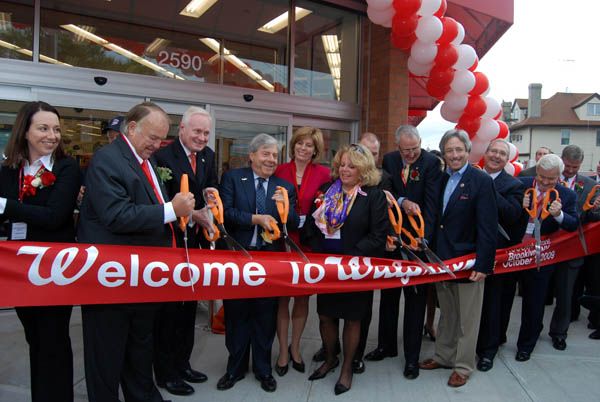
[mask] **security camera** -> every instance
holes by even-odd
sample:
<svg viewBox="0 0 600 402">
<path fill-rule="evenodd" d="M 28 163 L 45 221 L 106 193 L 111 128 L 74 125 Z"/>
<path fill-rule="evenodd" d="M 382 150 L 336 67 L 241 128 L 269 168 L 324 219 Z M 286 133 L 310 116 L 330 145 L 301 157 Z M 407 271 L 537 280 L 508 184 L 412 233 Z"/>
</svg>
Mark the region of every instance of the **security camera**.
<svg viewBox="0 0 600 402">
<path fill-rule="evenodd" d="M 245 94 L 244 93 L 243 98 L 246 102 L 251 102 L 254 98 L 254 96 L 250 94 Z"/>
<path fill-rule="evenodd" d="M 106 77 L 99 76 L 95 76 L 97 77 L 94 77 L 94 80 L 97 85 L 102 86 L 106 84 L 108 80 Z"/>
<path fill-rule="evenodd" d="M 80 108 L 76 107 L 72 109 L 77 113 L 81 113 L 83 112 L 83 108 Z"/>
</svg>

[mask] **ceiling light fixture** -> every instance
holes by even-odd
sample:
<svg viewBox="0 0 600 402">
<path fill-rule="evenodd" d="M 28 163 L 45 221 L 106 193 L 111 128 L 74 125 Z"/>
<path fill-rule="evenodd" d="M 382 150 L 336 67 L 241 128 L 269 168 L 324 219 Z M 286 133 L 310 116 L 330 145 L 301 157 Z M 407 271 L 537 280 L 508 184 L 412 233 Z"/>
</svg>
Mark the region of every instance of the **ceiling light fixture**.
<svg viewBox="0 0 600 402">
<path fill-rule="evenodd" d="M 258 31 L 273 34 L 279 31 L 284 28 L 288 26 L 288 13 L 287 11 L 282 14 L 258 28 Z M 298 21 L 303 18 L 312 13 L 312 11 L 299 7 L 295 7 L 295 21 Z"/>
<path fill-rule="evenodd" d="M 335 34 L 331 35 L 322 35 L 322 40 L 327 60 L 330 70 L 337 99 L 340 99 L 341 68 L 341 58 L 339 46 L 338 36 Z"/>
<path fill-rule="evenodd" d="M 4 47 L 17 52 L 25 55 L 31 58 L 33 54 L 31 50 L 22 48 L 13 44 L 0 40 L 0 46 Z M 40 60 L 48 63 L 55 64 L 72 67 L 72 65 L 65 63 L 44 55 L 40 53 Z"/>
<path fill-rule="evenodd" d="M 216 0 L 191 0 L 179 14 L 185 16 L 194 18 L 198 18 L 201 16 L 211 7 L 218 1 Z"/>
</svg>

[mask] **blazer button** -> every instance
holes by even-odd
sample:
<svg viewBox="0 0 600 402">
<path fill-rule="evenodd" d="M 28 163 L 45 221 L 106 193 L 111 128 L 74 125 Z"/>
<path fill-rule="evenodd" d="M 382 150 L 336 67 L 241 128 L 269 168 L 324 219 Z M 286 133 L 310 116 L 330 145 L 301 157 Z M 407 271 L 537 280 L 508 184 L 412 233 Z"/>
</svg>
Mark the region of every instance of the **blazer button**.
<svg viewBox="0 0 600 402">
<path fill-rule="evenodd" d="M 442 229 L 444 229 L 444 225 L 440 225 L 440 229 L 444 230 Z"/>
</svg>

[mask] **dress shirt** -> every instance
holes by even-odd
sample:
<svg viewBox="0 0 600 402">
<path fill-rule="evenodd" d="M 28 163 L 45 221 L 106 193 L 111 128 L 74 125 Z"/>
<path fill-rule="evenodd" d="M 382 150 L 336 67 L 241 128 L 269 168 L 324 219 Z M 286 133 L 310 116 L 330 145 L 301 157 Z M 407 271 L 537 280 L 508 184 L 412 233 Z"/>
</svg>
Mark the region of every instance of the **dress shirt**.
<svg viewBox="0 0 600 402">
<path fill-rule="evenodd" d="M 255 225 L 253 236 L 250 243 L 250 247 L 256 247 L 259 227 L 261 225 Z M 259 176 L 254 173 L 253 171 L 254 185 L 255 190 L 258 184 L 258 180 Z M 264 183 L 263 184 L 264 190 L 266 195 L 267 193 L 269 178 L 266 178 Z M 253 212 L 256 213 L 256 211 Z"/>
<path fill-rule="evenodd" d="M 446 207 L 449 200 L 456 187 L 462 178 L 464 173 L 468 167 L 468 163 L 465 163 L 465 165 L 457 171 L 453 171 L 449 168 L 446 169 L 446 171 L 450 176 L 445 188 L 443 199 L 443 212 L 445 212 Z"/>
</svg>

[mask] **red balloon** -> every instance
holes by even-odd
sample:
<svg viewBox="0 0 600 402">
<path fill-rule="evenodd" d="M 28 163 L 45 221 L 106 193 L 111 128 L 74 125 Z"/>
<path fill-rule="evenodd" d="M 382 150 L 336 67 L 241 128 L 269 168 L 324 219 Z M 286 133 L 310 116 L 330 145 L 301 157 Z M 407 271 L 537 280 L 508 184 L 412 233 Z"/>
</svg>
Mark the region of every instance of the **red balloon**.
<svg viewBox="0 0 600 402">
<path fill-rule="evenodd" d="M 393 0 L 393 6 L 396 11 L 396 15 L 408 16 L 416 13 L 419 9 L 421 5 L 421 0 Z"/>
<path fill-rule="evenodd" d="M 484 100 L 479 96 L 470 96 L 467 104 L 464 110 L 464 115 L 471 117 L 481 117 L 485 112 L 487 107 Z"/>
<path fill-rule="evenodd" d="M 477 164 L 477 165 L 483 169 L 483 168 L 485 164 L 485 159 L 482 157 Z"/>
<path fill-rule="evenodd" d="M 475 85 L 473 89 L 469 92 L 469 95 L 474 96 L 478 96 L 484 93 L 489 87 L 489 81 L 486 75 L 480 72 L 474 72 L 475 80 Z"/>
<path fill-rule="evenodd" d="M 503 113 L 502 109 L 501 109 L 496 116 L 493 117 L 494 120 L 499 120 L 500 118 L 503 114 Z"/>
<path fill-rule="evenodd" d="M 479 129 L 481 124 L 481 118 L 463 114 L 459 120 L 456 127 L 462 129 L 468 133 L 470 138 L 474 137 Z"/>
<path fill-rule="evenodd" d="M 450 90 L 450 86 L 449 85 L 445 86 L 439 86 L 430 80 L 428 80 L 426 87 L 427 93 L 433 97 L 441 101 L 443 101 L 445 97 Z"/>
<path fill-rule="evenodd" d="M 474 73 L 478 66 L 478 58 L 476 58 L 475 61 L 472 66 L 467 69 L 472 72 Z"/>
<path fill-rule="evenodd" d="M 433 14 L 439 18 L 443 17 L 447 9 L 447 2 L 446 0 L 442 0 L 441 4 L 439 8 L 439 9 Z"/>
<path fill-rule="evenodd" d="M 454 78 L 455 70 L 449 67 L 440 67 L 435 64 L 429 74 L 429 81 L 440 87 L 449 86 L 452 82 Z"/>
<path fill-rule="evenodd" d="M 514 167 L 514 177 L 518 177 L 518 176 L 522 170 L 523 165 L 521 163 L 517 162 L 511 162 L 511 163 Z"/>
<path fill-rule="evenodd" d="M 391 40 L 393 45 L 398 48 L 406 51 L 410 49 L 415 41 L 417 40 L 415 33 L 410 34 L 412 35 L 400 37 L 392 34 L 391 35 Z"/>
<path fill-rule="evenodd" d="M 443 26 L 443 31 L 441 37 L 437 41 L 437 43 L 442 44 L 448 44 L 455 39 L 458 34 L 459 29 L 458 28 L 458 23 L 453 18 L 449 17 L 442 17 L 441 19 Z"/>
<path fill-rule="evenodd" d="M 499 123 L 500 131 L 498 135 L 496 138 L 501 139 L 505 139 L 507 138 L 509 134 L 509 130 L 508 126 L 505 122 L 501 120 L 497 120 L 498 125 Z"/>
<path fill-rule="evenodd" d="M 455 64 L 458 59 L 458 53 L 456 47 L 452 44 L 439 44 L 438 47 L 438 51 L 435 59 L 434 60 L 435 65 L 442 67 L 451 67 Z"/>
<path fill-rule="evenodd" d="M 412 14 L 411 16 L 407 17 L 397 14 L 395 14 L 392 20 L 392 34 L 402 37 L 403 36 L 407 36 L 414 33 L 416 29 L 418 24 L 419 18 L 417 14 Z"/>
</svg>

